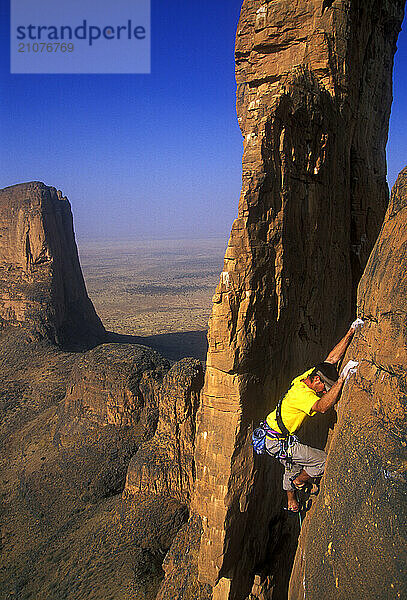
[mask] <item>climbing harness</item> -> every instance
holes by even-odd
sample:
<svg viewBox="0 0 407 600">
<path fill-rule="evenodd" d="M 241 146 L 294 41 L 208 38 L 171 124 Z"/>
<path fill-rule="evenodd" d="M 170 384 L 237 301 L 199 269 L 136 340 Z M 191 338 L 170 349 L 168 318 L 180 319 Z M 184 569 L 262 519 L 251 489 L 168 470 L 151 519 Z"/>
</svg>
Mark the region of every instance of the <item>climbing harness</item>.
<svg viewBox="0 0 407 600">
<path fill-rule="evenodd" d="M 287 469 L 291 470 L 293 465 L 292 450 L 293 446 L 299 441 L 298 437 L 294 435 L 290 435 L 286 438 L 279 438 L 280 447 L 278 452 L 273 455 L 276 459 L 280 459 L 285 461 Z"/>
<path fill-rule="evenodd" d="M 280 449 L 277 455 L 275 455 L 276 458 L 286 460 L 287 468 L 291 469 L 293 463 L 292 454 L 292 450 L 291 450 L 295 443 L 299 441 L 297 437 L 289 432 L 284 423 L 282 419 L 281 413 L 281 409 L 283 398 L 282 396 L 279 401 L 276 408 L 276 420 L 279 427 L 284 437 L 280 439 Z"/>
<path fill-rule="evenodd" d="M 279 399 L 279 401 L 276 408 L 276 420 L 282 434 L 287 437 L 290 436 L 290 433 L 286 427 L 282 419 L 281 413 L 281 409 L 283 397 Z"/>
<path fill-rule="evenodd" d="M 252 440 L 254 451 L 258 454 L 270 453 L 274 458 L 284 460 L 287 469 L 291 470 L 293 465 L 292 448 L 299 440 L 297 436 L 289 432 L 284 423 L 281 416 L 281 408 L 283 397 L 279 401 L 276 408 L 276 420 L 281 432 L 273 430 L 269 427 L 266 421 L 262 421 L 252 434 Z M 278 440 L 279 444 L 279 448 L 277 452 L 272 454 L 267 451 L 266 442 L 267 437 Z M 301 503 L 296 489 L 297 500 L 300 504 L 298 512 L 299 524 L 301 530 L 302 524 Z"/>
<path fill-rule="evenodd" d="M 276 409 L 276 419 L 281 432 L 281 433 L 274 430 L 269 427 L 266 421 L 262 421 L 252 434 L 252 440 L 254 451 L 258 454 L 263 454 L 267 452 L 266 445 L 266 437 L 273 439 L 277 439 L 279 443 L 279 449 L 277 453 L 271 454 L 277 459 L 285 460 L 287 464 L 287 468 L 291 467 L 293 462 L 291 448 L 299 441 L 296 435 L 290 434 L 290 433 L 283 423 L 281 416 L 281 406 L 283 398 L 281 398 Z"/>
</svg>

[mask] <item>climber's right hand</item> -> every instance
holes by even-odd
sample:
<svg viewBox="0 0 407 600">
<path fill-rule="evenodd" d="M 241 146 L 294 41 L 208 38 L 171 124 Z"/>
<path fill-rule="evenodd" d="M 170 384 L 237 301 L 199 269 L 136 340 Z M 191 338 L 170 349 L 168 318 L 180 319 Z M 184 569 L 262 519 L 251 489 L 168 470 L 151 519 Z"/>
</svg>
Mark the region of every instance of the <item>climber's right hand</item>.
<svg viewBox="0 0 407 600">
<path fill-rule="evenodd" d="M 355 331 L 363 327 L 364 323 L 364 322 L 362 319 L 358 318 L 354 321 L 353 321 L 350 327 L 352 329 Z"/>
<path fill-rule="evenodd" d="M 356 373 L 357 368 L 359 364 L 358 361 L 350 360 L 345 366 L 340 374 L 340 378 L 346 383 L 351 375 L 352 374 Z"/>
</svg>

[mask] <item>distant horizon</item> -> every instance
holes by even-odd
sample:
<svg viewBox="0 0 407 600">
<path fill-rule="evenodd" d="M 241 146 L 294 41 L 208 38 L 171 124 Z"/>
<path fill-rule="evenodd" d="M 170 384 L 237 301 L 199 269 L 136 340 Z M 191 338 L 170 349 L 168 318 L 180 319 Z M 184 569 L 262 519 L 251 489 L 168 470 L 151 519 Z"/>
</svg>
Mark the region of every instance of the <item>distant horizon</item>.
<svg viewBox="0 0 407 600">
<path fill-rule="evenodd" d="M 222 234 L 205 237 L 146 237 L 140 236 L 132 238 L 126 237 L 121 238 L 97 237 L 79 237 L 75 232 L 75 238 L 77 245 L 94 244 L 110 244 L 120 246 L 118 245 L 134 244 L 157 244 L 161 242 L 166 242 L 176 244 L 200 244 L 212 242 L 221 245 L 221 244 L 225 246 L 225 251 L 229 237 L 225 238 Z"/>
<path fill-rule="evenodd" d="M 84 241 L 97 242 L 106 241 L 122 243 L 130 242 L 147 241 L 153 242 L 158 241 L 187 241 L 204 242 L 214 240 L 220 240 L 218 241 L 225 239 L 220 235 L 209 235 L 206 237 L 188 237 L 182 236 L 172 237 L 168 236 L 158 237 L 146 237 L 140 238 L 140 236 L 134 237 L 111 238 L 107 237 L 85 237 L 87 238 L 80 237 L 75 234 L 76 240 Z"/>
</svg>

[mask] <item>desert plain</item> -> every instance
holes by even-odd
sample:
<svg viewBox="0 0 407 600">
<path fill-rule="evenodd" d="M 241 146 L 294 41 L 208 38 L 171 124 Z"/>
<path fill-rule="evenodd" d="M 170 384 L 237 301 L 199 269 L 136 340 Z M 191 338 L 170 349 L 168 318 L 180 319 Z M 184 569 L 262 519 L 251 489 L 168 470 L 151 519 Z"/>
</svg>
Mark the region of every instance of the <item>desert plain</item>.
<svg viewBox="0 0 407 600">
<path fill-rule="evenodd" d="M 226 243 L 225 238 L 201 239 L 146 240 L 114 241 L 78 240 L 80 259 L 88 293 L 106 329 L 118 335 L 136 337 L 138 342 L 156 349 L 169 359 L 176 360 L 185 356 L 193 356 L 204 361 L 206 356 L 206 333 L 212 304 L 211 300 L 221 273 Z"/>
</svg>

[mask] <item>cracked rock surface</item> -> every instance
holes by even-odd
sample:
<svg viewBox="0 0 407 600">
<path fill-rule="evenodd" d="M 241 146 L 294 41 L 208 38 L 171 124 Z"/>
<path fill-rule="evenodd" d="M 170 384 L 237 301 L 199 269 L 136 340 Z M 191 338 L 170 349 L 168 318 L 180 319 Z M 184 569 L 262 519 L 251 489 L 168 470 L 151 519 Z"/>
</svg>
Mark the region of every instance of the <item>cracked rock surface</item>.
<svg viewBox="0 0 407 600">
<path fill-rule="evenodd" d="M 199 394 L 203 384 L 203 371 L 201 363 L 197 359 L 185 358 L 173 365 L 165 377 L 159 391 L 159 414 L 157 428 L 152 439 L 146 442 L 133 457 L 129 465 L 124 493 L 124 497 L 129 497 L 138 493 L 149 493 L 161 494 L 175 498 L 189 505 L 195 470 L 194 460 L 195 438 L 195 427 L 196 413 L 199 402 Z"/>
</svg>

